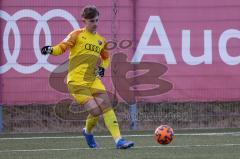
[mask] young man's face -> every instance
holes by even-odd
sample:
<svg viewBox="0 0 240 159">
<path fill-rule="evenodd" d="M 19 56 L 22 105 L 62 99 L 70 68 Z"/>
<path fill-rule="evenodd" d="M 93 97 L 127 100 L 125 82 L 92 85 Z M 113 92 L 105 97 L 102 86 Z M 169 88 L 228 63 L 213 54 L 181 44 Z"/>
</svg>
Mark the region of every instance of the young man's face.
<svg viewBox="0 0 240 159">
<path fill-rule="evenodd" d="M 92 33 L 95 33 L 98 26 L 98 16 L 95 17 L 91 19 L 84 19 L 84 21 L 86 29 Z"/>
</svg>

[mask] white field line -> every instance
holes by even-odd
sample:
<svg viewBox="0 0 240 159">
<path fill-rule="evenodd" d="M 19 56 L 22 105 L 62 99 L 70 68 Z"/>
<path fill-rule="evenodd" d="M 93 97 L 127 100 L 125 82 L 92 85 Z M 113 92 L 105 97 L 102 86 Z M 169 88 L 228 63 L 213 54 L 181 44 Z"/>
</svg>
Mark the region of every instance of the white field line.
<svg viewBox="0 0 240 159">
<path fill-rule="evenodd" d="M 44 139 L 68 139 L 83 138 L 83 136 L 52 136 L 44 136 L 42 137 L 10 137 L 4 138 L 6 137 L 1 138 L 0 136 L 0 140 L 27 140 Z M 191 133 L 179 134 L 175 134 L 175 136 L 224 136 L 228 135 L 235 136 L 240 136 L 240 132 L 224 132 L 220 133 Z M 152 134 L 145 134 L 141 135 L 123 135 L 123 137 L 150 137 L 154 135 Z M 109 138 L 113 136 L 106 135 L 108 136 L 103 135 L 104 136 L 93 136 L 96 138 Z"/>
<path fill-rule="evenodd" d="M 240 144 L 217 144 L 213 145 L 189 145 L 167 146 L 136 146 L 131 149 L 138 149 L 155 148 L 185 148 L 202 147 L 223 147 L 236 146 L 240 146 Z M 10 150 L 0 150 L 0 153 L 4 153 L 19 152 L 33 152 L 50 151 L 63 151 L 80 150 L 94 150 L 90 148 L 58 148 L 60 149 L 55 148 L 53 149 L 26 149 Z M 112 147 L 102 147 L 95 150 L 108 149 L 116 149 Z"/>
</svg>

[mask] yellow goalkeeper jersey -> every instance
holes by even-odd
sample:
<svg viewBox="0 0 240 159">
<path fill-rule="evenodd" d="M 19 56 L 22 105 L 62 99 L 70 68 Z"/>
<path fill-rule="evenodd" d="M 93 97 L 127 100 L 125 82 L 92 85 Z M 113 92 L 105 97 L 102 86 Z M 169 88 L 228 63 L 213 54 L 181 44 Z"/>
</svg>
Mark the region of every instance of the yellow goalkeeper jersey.
<svg viewBox="0 0 240 159">
<path fill-rule="evenodd" d="M 82 28 L 74 31 L 69 34 L 64 41 L 61 42 L 53 47 L 53 51 L 52 54 L 55 55 L 59 55 L 63 53 L 68 49 L 70 49 L 69 59 L 68 74 L 67 80 L 68 84 L 70 82 L 74 84 L 81 85 L 88 84 L 86 83 L 91 83 L 95 80 L 96 76 L 96 70 L 99 59 L 102 59 L 101 67 L 107 68 L 110 62 L 108 50 L 107 52 L 106 47 L 106 40 L 102 36 L 97 33 L 94 34 L 86 30 L 86 28 Z"/>
</svg>

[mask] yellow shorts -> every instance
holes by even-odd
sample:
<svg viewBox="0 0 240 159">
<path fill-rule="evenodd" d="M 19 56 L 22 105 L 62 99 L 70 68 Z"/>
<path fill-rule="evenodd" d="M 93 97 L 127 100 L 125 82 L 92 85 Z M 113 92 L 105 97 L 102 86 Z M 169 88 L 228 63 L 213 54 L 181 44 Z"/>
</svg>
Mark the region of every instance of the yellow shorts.
<svg viewBox="0 0 240 159">
<path fill-rule="evenodd" d="M 91 83 L 85 83 L 81 85 L 72 83 L 74 82 L 69 82 L 68 84 L 68 88 L 72 96 L 74 97 L 78 104 L 82 105 L 84 104 L 91 99 L 93 99 L 94 94 L 105 93 L 106 93 L 106 91 L 105 86 L 104 86 L 99 78 L 97 78 Z"/>
</svg>

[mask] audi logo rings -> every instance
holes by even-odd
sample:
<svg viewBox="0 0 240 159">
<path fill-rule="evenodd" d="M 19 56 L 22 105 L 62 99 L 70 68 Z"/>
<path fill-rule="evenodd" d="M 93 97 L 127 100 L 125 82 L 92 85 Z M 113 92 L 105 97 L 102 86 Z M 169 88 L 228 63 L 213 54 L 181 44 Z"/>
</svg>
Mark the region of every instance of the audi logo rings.
<svg viewBox="0 0 240 159">
<path fill-rule="evenodd" d="M 47 12 L 43 15 L 41 15 L 37 12 L 33 10 L 27 9 L 17 11 L 13 16 L 2 10 L 0 10 L 0 18 L 1 18 L 7 21 L 5 28 L 3 32 L 3 52 L 6 58 L 6 63 L 0 66 L 0 74 L 3 74 L 12 68 L 20 73 L 25 74 L 29 74 L 33 73 L 37 71 L 42 67 L 49 71 L 53 71 L 57 66 L 57 65 L 50 64 L 47 60 L 48 56 L 42 56 L 40 50 L 39 41 L 40 37 L 40 33 L 42 28 L 45 35 L 45 45 L 51 45 L 52 40 L 51 39 L 51 32 L 49 27 L 47 21 L 55 17 L 65 18 L 71 25 L 75 29 L 80 27 L 77 21 L 73 15 L 66 11 L 61 9 L 54 9 Z M 38 61 L 34 65 L 25 66 L 18 63 L 17 60 L 20 54 L 21 42 L 21 35 L 18 26 L 16 22 L 20 19 L 25 17 L 32 18 L 38 22 L 34 30 L 33 37 L 33 43 L 34 53 Z M 9 36 L 12 29 L 14 36 L 14 48 L 12 54 L 9 47 Z"/>
</svg>

